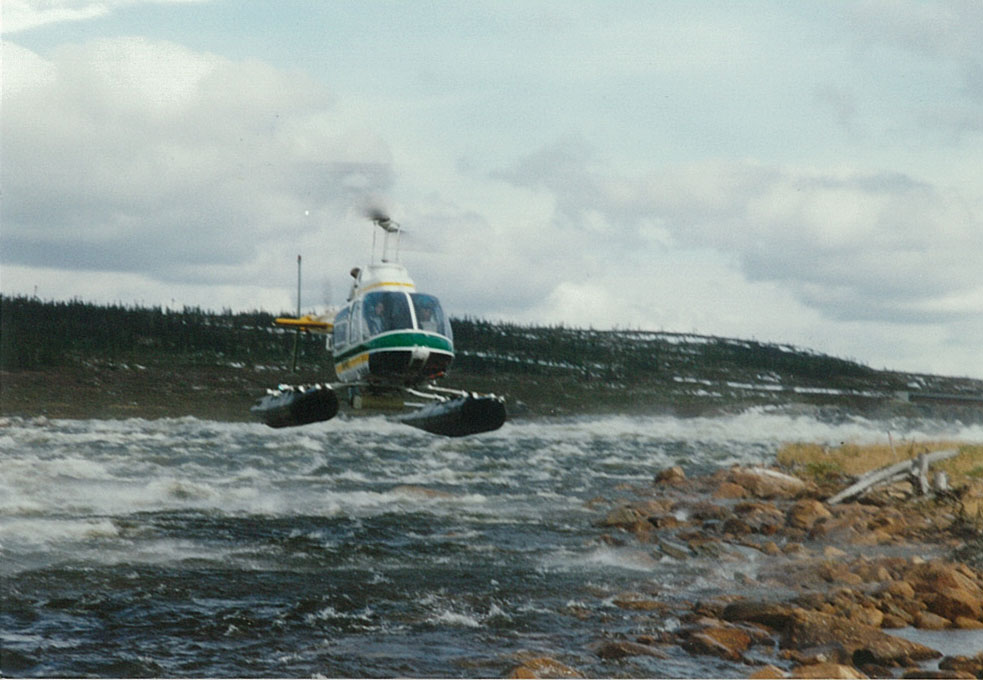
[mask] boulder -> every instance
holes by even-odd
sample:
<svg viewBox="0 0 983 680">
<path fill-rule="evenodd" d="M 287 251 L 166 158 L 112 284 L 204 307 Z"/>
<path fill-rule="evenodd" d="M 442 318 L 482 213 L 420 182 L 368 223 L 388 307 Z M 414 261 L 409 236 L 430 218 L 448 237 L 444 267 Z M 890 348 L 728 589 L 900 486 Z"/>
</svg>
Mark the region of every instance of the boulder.
<svg viewBox="0 0 983 680">
<path fill-rule="evenodd" d="M 654 599 L 641 593 L 635 592 L 626 592 L 616 596 L 613 600 L 613 604 L 621 609 L 633 611 L 647 611 L 666 612 L 670 610 L 670 605 L 663 601 Z"/>
<path fill-rule="evenodd" d="M 798 608 L 787 605 L 763 601 L 743 600 L 728 604 L 723 610 L 722 617 L 725 621 L 736 622 L 745 622 L 761 624 L 776 630 L 782 630 L 792 621 Z"/>
<path fill-rule="evenodd" d="M 782 679 L 787 677 L 784 671 L 777 667 L 771 664 L 767 664 L 750 674 L 748 678 L 752 680 L 767 680 Z"/>
<path fill-rule="evenodd" d="M 910 622 L 905 617 L 890 613 L 885 613 L 881 624 L 881 628 L 886 629 L 899 629 L 907 627 Z"/>
<path fill-rule="evenodd" d="M 852 614 L 856 621 L 874 628 L 881 628 L 885 617 L 884 613 L 874 607 L 862 606 L 853 610 Z"/>
<path fill-rule="evenodd" d="M 822 563 L 817 570 L 817 574 L 826 581 L 833 583 L 840 583 L 850 585 L 858 585 L 863 583 L 863 579 L 858 575 L 852 572 L 848 566 L 838 561 L 831 561 L 827 560 Z"/>
<path fill-rule="evenodd" d="M 734 513 L 750 526 L 755 533 L 773 535 L 785 524 L 785 514 L 771 502 L 752 501 L 739 503 L 734 508 Z"/>
<path fill-rule="evenodd" d="M 601 658 L 607 660 L 616 660 L 631 656 L 648 656 L 663 659 L 668 658 L 666 654 L 654 647 L 640 643 L 621 640 L 623 641 L 608 641 L 601 644 L 596 648 L 596 654 Z"/>
<path fill-rule="evenodd" d="M 787 649 L 803 649 L 840 644 L 851 655 L 854 665 L 859 666 L 871 663 L 884 666 L 911 665 L 915 662 L 940 657 L 940 653 L 924 645 L 887 634 L 878 629 L 842 617 L 796 609 L 788 622 L 782 629 L 781 647 Z"/>
<path fill-rule="evenodd" d="M 608 527 L 619 527 L 629 529 L 633 527 L 644 518 L 642 513 L 635 508 L 629 505 L 622 505 L 610 511 L 601 523 L 601 526 Z"/>
<path fill-rule="evenodd" d="M 550 657 L 534 657 L 525 660 L 509 674 L 509 678 L 535 679 L 540 678 L 584 678 L 582 674 L 560 662 Z"/>
<path fill-rule="evenodd" d="M 848 679 L 860 679 L 870 677 L 855 668 L 847 665 L 832 663 L 815 664 L 798 666 L 791 670 L 791 677 L 796 678 L 825 678 Z"/>
<path fill-rule="evenodd" d="M 943 630 L 949 628 L 951 624 L 950 620 L 928 611 L 921 611 L 915 617 L 914 624 L 917 628 L 925 630 Z"/>
<path fill-rule="evenodd" d="M 751 638 L 748 633 L 736 627 L 720 626 L 711 626 L 689 633 L 682 645 L 684 649 L 692 654 L 706 654 L 737 662 L 743 658 L 743 653 L 751 646 Z"/>
<path fill-rule="evenodd" d="M 712 496 L 717 499 L 739 499 L 744 498 L 748 495 L 748 491 L 742 486 L 733 482 L 725 481 L 719 485 Z"/>
<path fill-rule="evenodd" d="M 686 476 L 684 470 L 679 466 L 673 466 L 659 471 L 655 476 L 654 481 L 658 484 L 664 484 L 673 485 L 680 484 L 686 481 Z"/>
<path fill-rule="evenodd" d="M 939 668 L 943 670 L 960 671 L 969 673 L 976 677 L 983 677 L 983 651 L 973 656 L 947 656 L 940 660 L 939 664 Z"/>
<path fill-rule="evenodd" d="M 983 599 L 980 595 L 958 587 L 942 587 L 933 594 L 926 596 L 925 600 L 928 606 L 929 611 L 953 621 L 959 616 L 977 620 L 983 619 Z"/>
<path fill-rule="evenodd" d="M 793 504 L 789 509 L 786 515 L 787 521 L 790 526 L 802 529 L 808 531 L 821 519 L 832 517 L 832 514 L 821 501 L 813 499 L 801 499 Z"/>
<path fill-rule="evenodd" d="M 903 580 L 889 581 L 884 587 L 881 592 L 887 593 L 896 598 L 902 600 L 909 600 L 915 597 L 915 592 L 914 587 L 908 582 Z"/>
<path fill-rule="evenodd" d="M 968 575 L 962 565 L 955 565 L 938 561 L 931 561 L 914 567 L 909 571 L 907 578 L 917 592 L 938 592 L 944 588 L 952 588 L 961 589 L 978 596 L 983 595 L 982 591 L 971 571 Z"/>
<path fill-rule="evenodd" d="M 803 480 L 771 469 L 757 467 L 753 468 L 746 468 L 736 467 L 729 471 L 728 481 L 741 486 L 754 496 L 760 498 L 792 498 L 805 492 L 809 487 Z"/>
<path fill-rule="evenodd" d="M 957 616 L 953 623 L 956 628 L 968 630 L 983 630 L 983 621 L 963 616 Z"/>
</svg>

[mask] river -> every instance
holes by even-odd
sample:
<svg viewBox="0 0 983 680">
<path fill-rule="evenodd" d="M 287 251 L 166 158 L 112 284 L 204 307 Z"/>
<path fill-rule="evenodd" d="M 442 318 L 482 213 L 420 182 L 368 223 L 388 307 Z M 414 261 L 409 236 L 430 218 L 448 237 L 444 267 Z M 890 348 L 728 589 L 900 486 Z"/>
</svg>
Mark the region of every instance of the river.
<svg viewBox="0 0 983 680">
<path fill-rule="evenodd" d="M 5 676 L 399 676 L 466 677 L 506 675 L 525 653 L 550 656 L 592 676 L 746 677 L 750 667 L 667 647 L 668 658 L 637 657 L 607 662 L 592 651 L 601 640 L 672 630 L 679 621 L 620 609 L 611 602 L 622 591 L 658 590 L 664 598 L 692 598 L 737 591 L 754 564 L 723 564 L 708 560 L 657 558 L 640 547 L 613 547 L 599 540 L 597 500 L 623 497 L 625 485 L 647 484 L 659 469 L 679 464 L 692 476 L 736 463 L 770 463 L 783 441 L 872 442 L 887 438 L 983 440 L 983 426 L 933 421 L 875 421 L 843 416 L 791 415 L 756 409 L 739 415 L 682 419 L 673 417 L 597 417 L 509 422 L 498 432 L 462 439 L 437 438 L 378 417 L 348 418 L 292 430 L 193 419 L 69 420 L 4 419 L 0 424 L 0 642 Z"/>
</svg>

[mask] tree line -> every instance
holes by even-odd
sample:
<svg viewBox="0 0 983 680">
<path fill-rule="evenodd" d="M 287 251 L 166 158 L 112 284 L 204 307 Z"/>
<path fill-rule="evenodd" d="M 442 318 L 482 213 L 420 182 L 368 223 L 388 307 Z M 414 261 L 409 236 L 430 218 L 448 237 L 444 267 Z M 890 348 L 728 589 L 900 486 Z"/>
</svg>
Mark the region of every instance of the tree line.
<svg viewBox="0 0 983 680">
<path fill-rule="evenodd" d="M 784 346 L 743 340 L 639 331 L 610 331 L 516 324 L 467 317 L 451 319 L 456 348 L 455 373 L 574 374 L 586 380 L 629 382 L 684 375 L 713 376 L 723 380 L 736 373 L 767 372 L 813 380 L 864 378 L 876 372 L 863 364 Z M 273 326 L 275 315 L 265 312 L 208 311 L 189 306 L 179 310 L 117 304 L 101 305 L 79 300 L 47 301 L 25 296 L 0 296 L 0 367 L 6 370 L 35 369 L 72 363 L 91 358 L 137 361 L 165 355 L 200 361 L 218 360 L 248 364 L 290 362 L 296 334 Z M 324 336 L 299 334 L 299 359 L 306 363 L 325 363 Z"/>
<path fill-rule="evenodd" d="M 90 358 L 130 360 L 162 354 L 208 359 L 220 357 L 230 361 L 257 362 L 288 360 L 293 351 L 294 333 L 273 327 L 274 315 L 263 311 L 241 312 L 210 312 L 197 307 L 185 307 L 179 310 L 116 304 L 102 305 L 76 300 L 51 302 L 29 297 L 0 296 L 0 366 L 7 370 L 40 368 L 67 364 Z M 323 336 L 300 335 L 300 348 L 304 357 L 315 357 L 318 350 L 323 351 Z"/>
</svg>

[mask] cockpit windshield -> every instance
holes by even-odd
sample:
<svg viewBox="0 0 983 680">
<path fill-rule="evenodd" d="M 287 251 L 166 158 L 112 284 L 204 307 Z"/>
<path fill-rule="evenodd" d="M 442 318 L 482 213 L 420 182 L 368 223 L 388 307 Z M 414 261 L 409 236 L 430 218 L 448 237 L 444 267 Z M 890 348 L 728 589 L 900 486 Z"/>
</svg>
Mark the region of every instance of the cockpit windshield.
<svg viewBox="0 0 983 680">
<path fill-rule="evenodd" d="M 417 322 L 417 326 L 420 330 L 433 332 L 451 338 L 452 334 L 450 326 L 437 298 L 431 295 L 419 293 L 411 293 L 410 296 L 412 300 Z"/>
<path fill-rule="evenodd" d="M 363 320 L 367 326 L 368 334 L 373 335 L 394 330 L 409 329 L 413 327 L 410 311 L 405 292 L 373 292 L 365 295 L 363 305 Z"/>
</svg>

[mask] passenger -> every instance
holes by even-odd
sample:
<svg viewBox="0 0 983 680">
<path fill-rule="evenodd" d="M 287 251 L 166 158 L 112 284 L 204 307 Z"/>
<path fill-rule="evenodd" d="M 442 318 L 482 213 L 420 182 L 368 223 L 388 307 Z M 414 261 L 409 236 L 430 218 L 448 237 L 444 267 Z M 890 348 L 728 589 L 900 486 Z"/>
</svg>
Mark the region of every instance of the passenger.
<svg viewBox="0 0 983 680">
<path fill-rule="evenodd" d="M 419 309 L 419 316 L 418 320 L 419 328 L 422 330 L 437 332 L 439 329 L 439 324 L 434 315 L 432 307 L 424 306 Z"/>
</svg>

